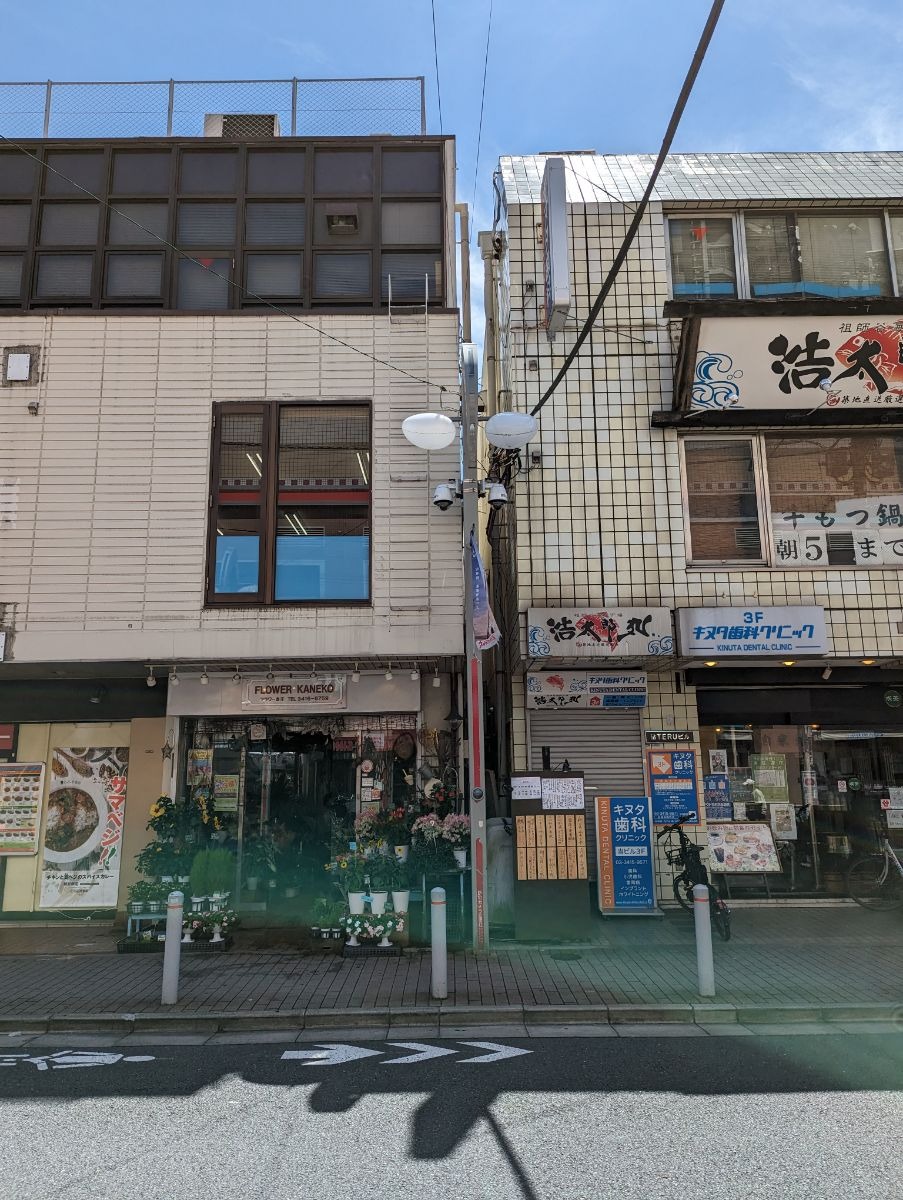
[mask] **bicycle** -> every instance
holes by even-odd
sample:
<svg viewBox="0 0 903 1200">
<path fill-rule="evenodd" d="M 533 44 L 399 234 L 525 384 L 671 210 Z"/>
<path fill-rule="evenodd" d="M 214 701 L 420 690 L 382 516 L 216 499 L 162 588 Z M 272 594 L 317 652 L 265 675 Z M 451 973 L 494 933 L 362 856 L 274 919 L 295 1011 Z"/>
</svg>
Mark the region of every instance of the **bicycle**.
<svg viewBox="0 0 903 1200">
<path fill-rule="evenodd" d="M 903 906 L 903 865 L 886 837 L 881 840 L 881 851 L 871 853 L 855 861 L 848 870 L 847 880 L 850 897 L 860 906 L 875 911 L 889 911 Z"/>
<path fill-rule="evenodd" d="M 707 869 L 702 861 L 702 849 L 687 836 L 682 827 L 688 818 L 684 816 L 677 822 L 661 830 L 657 835 L 657 840 L 667 837 L 664 848 L 667 861 L 672 867 L 678 865 L 684 868 L 673 880 L 674 899 L 687 911 L 692 912 L 694 903 L 693 886 L 703 884 L 708 888 L 711 919 L 716 931 L 725 942 L 731 939 L 731 911 L 710 881 Z M 679 844 L 674 845 L 673 837 L 676 832 Z"/>
</svg>

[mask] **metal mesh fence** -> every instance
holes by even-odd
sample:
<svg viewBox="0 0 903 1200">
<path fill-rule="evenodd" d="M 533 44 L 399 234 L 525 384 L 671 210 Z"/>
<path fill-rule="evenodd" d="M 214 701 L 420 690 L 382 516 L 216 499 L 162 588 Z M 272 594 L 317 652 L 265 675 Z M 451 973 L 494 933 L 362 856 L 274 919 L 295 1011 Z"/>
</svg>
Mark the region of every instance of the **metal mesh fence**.
<svg viewBox="0 0 903 1200">
<path fill-rule="evenodd" d="M 276 116 L 280 135 L 309 137 L 394 135 L 409 136 L 426 133 L 423 77 L 362 79 L 181 81 L 58 83 L 0 83 L 0 135 L 9 138 L 91 138 L 171 136 L 186 137 L 204 136 L 207 114 L 256 114 Z"/>
</svg>

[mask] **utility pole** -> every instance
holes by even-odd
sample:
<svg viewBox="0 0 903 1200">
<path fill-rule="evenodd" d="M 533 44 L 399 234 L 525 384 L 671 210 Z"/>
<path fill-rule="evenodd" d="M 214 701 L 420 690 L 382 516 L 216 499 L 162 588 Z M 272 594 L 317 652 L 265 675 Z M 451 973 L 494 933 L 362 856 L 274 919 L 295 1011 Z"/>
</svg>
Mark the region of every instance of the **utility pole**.
<svg viewBox="0 0 903 1200">
<path fill-rule="evenodd" d="M 467 700 L 468 762 L 471 832 L 471 877 L 474 949 L 488 949 L 488 917 L 486 899 L 487 848 L 486 837 L 486 809 L 483 722 L 483 678 L 481 652 L 477 646 L 474 622 L 474 592 L 470 542 L 472 534 L 476 539 L 478 528 L 478 504 L 480 487 L 478 457 L 479 400 L 477 346 L 467 341 L 462 346 L 461 444 L 461 475 L 464 551 L 465 693 Z"/>
</svg>

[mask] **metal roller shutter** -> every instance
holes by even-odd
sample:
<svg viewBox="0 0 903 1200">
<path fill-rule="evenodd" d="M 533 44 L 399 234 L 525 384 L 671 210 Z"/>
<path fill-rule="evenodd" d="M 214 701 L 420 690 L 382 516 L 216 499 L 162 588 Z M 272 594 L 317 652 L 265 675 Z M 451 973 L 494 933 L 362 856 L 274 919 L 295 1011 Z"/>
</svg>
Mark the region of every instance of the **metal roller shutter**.
<svg viewBox="0 0 903 1200">
<path fill-rule="evenodd" d="M 643 743 L 640 715 L 637 711 L 571 711 L 567 713 L 530 712 L 530 768 L 538 770 L 542 768 L 542 746 L 550 746 L 552 767 L 557 768 L 565 758 L 573 771 L 583 771 L 587 788 L 587 830 L 590 879 L 596 879 L 595 816 L 591 797 L 598 795 L 643 796 L 645 792 L 643 765 Z"/>
</svg>

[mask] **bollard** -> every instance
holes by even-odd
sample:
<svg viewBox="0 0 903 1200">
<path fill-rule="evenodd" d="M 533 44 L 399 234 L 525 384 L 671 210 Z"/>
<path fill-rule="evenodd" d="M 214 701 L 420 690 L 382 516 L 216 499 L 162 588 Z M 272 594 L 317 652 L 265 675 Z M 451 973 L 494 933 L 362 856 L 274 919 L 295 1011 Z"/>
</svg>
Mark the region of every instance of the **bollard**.
<svg viewBox="0 0 903 1200">
<path fill-rule="evenodd" d="M 447 924 L 446 893 L 444 888 L 436 887 L 431 890 L 431 994 L 434 999 L 446 999 L 448 994 L 447 981 Z"/>
<path fill-rule="evenodd" d="M 167 901 L 166 927 L 163 960 L 163 974 L 161 1000 L 161 1004 L 176 1004 L 178 996 L 184 897 L 181 891 L 174 891 L 169 894 Z"/>
<path fill-rule="evenodd" d="M 715 995 L 714 967 L 710 910 L 710 888 L 704 884 L 696 884 L 693 888 L 695 932 L 696 942 L 698 985 L 699 994 L 703 997 L 711 997 Z"/>
</svg>

